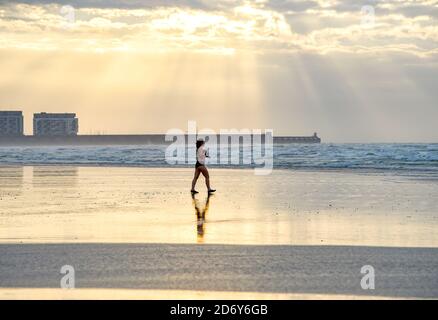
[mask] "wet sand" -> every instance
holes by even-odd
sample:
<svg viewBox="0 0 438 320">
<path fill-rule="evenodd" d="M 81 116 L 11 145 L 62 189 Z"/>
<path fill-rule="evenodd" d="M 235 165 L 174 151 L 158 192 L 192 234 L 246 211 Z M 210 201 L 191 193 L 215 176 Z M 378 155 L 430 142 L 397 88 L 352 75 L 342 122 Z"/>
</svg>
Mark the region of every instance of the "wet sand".
<svg viewBox="0 0 438 320">
<path fill-rule="evenodd" d="M 266 298 L 329 297 L 407 297 L 438 298 L 438 181 L 379 173 L 315 172 L 275 170 L 271 176 L 255 176 L 252 170 L 211 169 L 212 182 L 219 192 L 207 200 L 202 178 L 198 183 L 200 193 L 194 200 L 188 192 L 192 173 L 189 169 L 74 167 L 0 167 L 0 298 L 35 297 L 35 288 L 59 288 L 59 268 L 66 263 L 76 266 L 77 286 L 85 297 L 98 288 L 113 298 L 150 296 L 151 292 L 166 292 L 180 298 L 189 297 L 196 293 L 209 296 L 215 292 L 220 296 L 261 294 Z M 360 289 L 360 267 L 367 263 L 376 268 L 376 290 Z M 50 291 L 45 290 L 46 297 L 50 297 Z"/>
<path fill-rule="evenodd" d="M 224 292 L 258 293 L 266 295 L 310 295 L 374 297 L 409 297 L 432 298 L 438 297 L 438 249 L 422 248 L 389 248 L 350 246 L 294 246 L 204 245 L 186 244 L 36 244 L 16 245 L 6 244 L 0 246 L 1 263 L 0 268 L 0 288 L 59 288 L 62 275 L 59 271 L 63 265 L 73 266 L 75 270 L 75 285 L 76 289 L 129 289 L 157 291 Z M 361 269 L 362 265 L 373 265 L 376 277 L 374 290 L 364 290 L 361 286 Z"/>
</svg>

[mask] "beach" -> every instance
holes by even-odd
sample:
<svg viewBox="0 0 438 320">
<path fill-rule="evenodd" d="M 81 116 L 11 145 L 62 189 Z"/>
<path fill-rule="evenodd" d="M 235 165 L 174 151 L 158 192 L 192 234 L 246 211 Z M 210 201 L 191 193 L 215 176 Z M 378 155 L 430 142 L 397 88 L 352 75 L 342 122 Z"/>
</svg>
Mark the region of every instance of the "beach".
<svg viewBox="0 0 438 320">
<path fill-rule="evenodd" d="M 275 169 L 269 176 L 256 176 L 251 169 L 211 169 L 212 185 L 219 191 L 208 199 L 202 177 L 198 182 L 199 193 L 193 199 L 189 191 L 193 170 L 186 168 L 162 168 L 67 166 L 47 166 L 5 166 L 0 168 L 0 298 L 96 298 L 96 294 L 115 299 L 151 297 L 200 298 L 285 298 L 438 298 L 438 180 L 425 176 L 404 175 L 386 171 L 319 170 L 315 171 Z M 69 293 L 59 289 L 60 267 L 70 265 L 76 269 L 76 289 Z M 376 274 L 375 290 L 361 289 L 361 268 L 364 264 L 373 266 Z"/>
</svg>

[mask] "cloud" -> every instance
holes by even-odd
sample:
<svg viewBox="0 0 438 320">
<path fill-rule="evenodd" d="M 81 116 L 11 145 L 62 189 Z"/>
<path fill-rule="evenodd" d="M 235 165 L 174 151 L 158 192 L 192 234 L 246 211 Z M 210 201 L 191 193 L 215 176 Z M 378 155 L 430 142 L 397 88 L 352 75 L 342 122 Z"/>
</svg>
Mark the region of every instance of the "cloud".
<svg viewBox="0 0 438 320">
<path fill-rule="evenodd" d="M 40 0 L 36 1 L 0 1 L 0 48 L 29 48 L 43 50 L 94 50 L 155 51 L 184 50 L 227 53 L 245 50 L 262 54 L 272 52 L 292 53 L 297 52 L 310 52 L 324 55 L 333 52 L 349 52 L 353 54 L 364 52 L 384 53 L 401 52 L 421 57 L 430 57 L 437 53 L 438 43 L 437 4 L 432 1 L 369 1 L 372 11 L 366 11 L 354 1 L 320 0 L 276 0 L 266 1 L 224 0 L 215 2 L 200 0 L 170 1 L 162 0 L 148 1 L 146 5 L 141 1 L 101 1 L 97 0 L 63 1 Z M 65 11 L 67 4 L 74 12 Z"/>
</svg>

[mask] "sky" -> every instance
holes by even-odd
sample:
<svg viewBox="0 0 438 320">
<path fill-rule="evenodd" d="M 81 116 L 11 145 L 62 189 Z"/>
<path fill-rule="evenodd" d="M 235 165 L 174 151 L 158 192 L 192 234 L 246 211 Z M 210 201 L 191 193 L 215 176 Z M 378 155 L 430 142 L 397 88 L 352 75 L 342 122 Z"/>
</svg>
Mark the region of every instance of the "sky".
<svg viewBox="0 0 438 320">
<path fill-rule="evenodd" d="M 0 110 L 24 110 L 26 134 L 31 134 L 33 112 L 75 112 L 79 116 L 80 134 L 163 133 L 172 128 L 187 130 L 187 121 L 196 120 L 199 129 L 274 129 L 274 135 L 310 135 L 317 131 L 325 142 L 438 142 L 438 1 L 424 0 L 381 0 L 377 1 L 343 0 L 158 0 L 144 1 L 64 0 L 16 1 L 0 0 Z"/>
</svg>

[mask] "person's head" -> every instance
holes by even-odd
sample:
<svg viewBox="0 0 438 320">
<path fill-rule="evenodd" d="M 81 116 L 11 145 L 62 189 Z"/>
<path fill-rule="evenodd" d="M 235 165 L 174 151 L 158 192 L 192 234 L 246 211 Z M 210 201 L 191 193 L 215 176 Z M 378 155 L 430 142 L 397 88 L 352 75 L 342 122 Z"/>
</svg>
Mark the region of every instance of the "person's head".
<svg viewBox="0 0 438 320">
<path fill-rule="evenodd" d="M 205 144 L 205 141 L 201 139 L 199 139 L 198 141 L 197 139 L 196 145 L 196 149 L 198 149 Z"/>
</svg>

